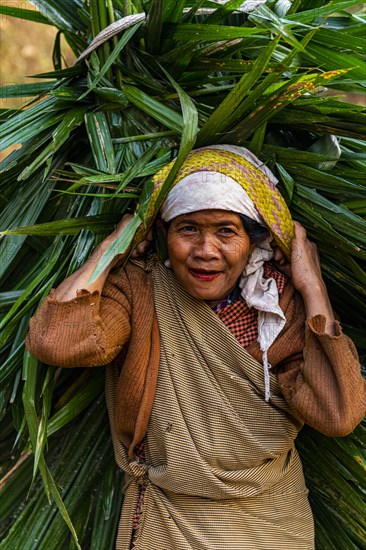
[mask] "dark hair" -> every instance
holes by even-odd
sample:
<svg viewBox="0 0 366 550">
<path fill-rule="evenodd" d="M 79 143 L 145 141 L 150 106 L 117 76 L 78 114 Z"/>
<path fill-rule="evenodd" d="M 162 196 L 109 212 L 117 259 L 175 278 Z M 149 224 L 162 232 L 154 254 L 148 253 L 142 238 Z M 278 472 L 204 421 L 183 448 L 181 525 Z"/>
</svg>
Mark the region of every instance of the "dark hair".
<svg viewBox="0 0 366 550">
<path fill-rule="evenodd" d="M 257 246 L 269 237 L 270 233 L 267 227 L 260 224 L 254 220 L 243 214 L 239 213 L 240 218 L 244 229 L 248 236 L 250 240 L 251 244 Z"/>
</svg>

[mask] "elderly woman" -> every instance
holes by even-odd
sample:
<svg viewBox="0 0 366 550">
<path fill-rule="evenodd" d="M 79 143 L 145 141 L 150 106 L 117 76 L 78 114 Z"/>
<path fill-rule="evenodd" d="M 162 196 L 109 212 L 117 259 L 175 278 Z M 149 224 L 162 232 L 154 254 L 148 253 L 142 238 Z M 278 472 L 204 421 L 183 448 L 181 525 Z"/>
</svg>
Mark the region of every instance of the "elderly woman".
<svg viewBox="0 0 366 550">
<path fill-rule="evenodd" d="M 88 283 L 99 257 L 129 222 L 126 216 L 111 236 L 100 244 L 85 265 L 53 291 L 32 320 L 27 347 L 45 363 L 68 367 L 108 365 L 106 392 L 117 464 L 126 472 L 126 490 L 116 548 L 154 550 L 239 550 L 313 549 L 313 522 L 301 465 L 294 441 L 304 422 L 330 436 L 341 436 L 351 432 L 364 415 L 366 395 L 355 348 L 335 320 L 322 276 L 315 246 L 307 240 L 304 228 L 296 223 L 290 262 L 285 257 L 290 249 L 292 224 L 284 201 L 276 189 L 274 175 L 243 147 L 215 146 L 193 151 L 181 168 L 162 207 L 156 226 L 165 237 L 166 251 L 128 262 L 124 268 L 115 268 L 122 259 L 118 256 L 93 284 Z M 155 200 L 169 168 L 156 177 Z"/>
</svg>

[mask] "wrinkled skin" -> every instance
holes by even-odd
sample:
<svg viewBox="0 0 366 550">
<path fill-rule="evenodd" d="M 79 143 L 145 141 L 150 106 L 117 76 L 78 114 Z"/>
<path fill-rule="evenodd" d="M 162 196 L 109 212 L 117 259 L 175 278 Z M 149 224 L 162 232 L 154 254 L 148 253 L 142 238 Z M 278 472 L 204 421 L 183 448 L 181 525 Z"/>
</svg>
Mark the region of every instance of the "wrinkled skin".
<svg viewBox="0 0 366 550">
<path fill-rule="evenodd" d="M 172 220 L 167 233 L 167 239 L 168 251 L 171 268 L 182 287 L 193 297 L 204 300 L 211 306 L 223 299 L 234 289 L 247 263 L 250 254 L 253 248 L 237 213 L 218 210 L 203 210 L 179 216 Z"/>
</svg>

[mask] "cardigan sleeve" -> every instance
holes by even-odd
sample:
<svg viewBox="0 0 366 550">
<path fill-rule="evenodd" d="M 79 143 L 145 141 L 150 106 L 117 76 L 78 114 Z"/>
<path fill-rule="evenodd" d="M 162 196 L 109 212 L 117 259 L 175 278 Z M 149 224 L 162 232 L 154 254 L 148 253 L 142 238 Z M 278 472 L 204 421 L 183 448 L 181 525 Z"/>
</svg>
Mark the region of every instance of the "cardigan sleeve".
<svg viewBox="0 0 366 550">
<path fill-rule="evenodd" d="M 129 338 L 131 330 L 130 319 L 130 304 L 124 293 L 108 279 L 100 296 L 98 292 L 91 293 L 86 290 L 79 290 L 75 299 L 65 302 L 58 301 L 55 297 L 55 291 L 51 291 L 35 315 L 30 321 L 30 329 L 26 339 L 26 346 L 36 357 L 47 364 L 68 367 L 90 367 L 108 364 L 117 356 Z"/>
<path fill-rule="evenodd" d="M 293 326 L 302 332 L 302 350 L 295 347 L 292 354 L 282 360 L 277 366 L 277 374 L 280 387 L 285 398 L 292 410 L 302 421 L 326 435 L 335 437 L 348 435 L 362 419 L 366 411 L 366 382 L 362 377 L 357 351 L 352 341 L 344 333 L 336 320 L 335 335 L 330 337 L 325 331 L 325 316 L 318 315 L 306 321 L 301 300 L 293 310 L 295 316 Z M 300 336 L 292 334 L 293 341 L 298 340 Z M 291 329 L 287 337 L 291 338 Z M 299 319 L 302 327 L 298 327 Z"/>
</svg>

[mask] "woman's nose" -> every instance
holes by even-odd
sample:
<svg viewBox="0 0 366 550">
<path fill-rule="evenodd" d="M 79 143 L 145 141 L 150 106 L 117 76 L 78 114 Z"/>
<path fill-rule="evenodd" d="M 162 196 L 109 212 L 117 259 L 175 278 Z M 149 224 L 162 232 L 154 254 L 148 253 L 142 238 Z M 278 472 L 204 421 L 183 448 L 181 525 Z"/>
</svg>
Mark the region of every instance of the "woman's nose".
<svg viewBox="0 0 366 550">
<path fill-rule="evenodd" d="M 204 259 L 206 261 L 213 259 L 218 259 L 220 256 L 220 252 L 217 240 L 213 235 L 205 234 L 201 234 L 195 245 L 193 252 L 196 258 Z"/>
</svg>

